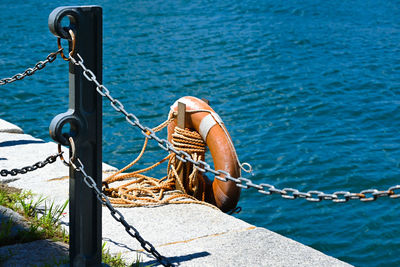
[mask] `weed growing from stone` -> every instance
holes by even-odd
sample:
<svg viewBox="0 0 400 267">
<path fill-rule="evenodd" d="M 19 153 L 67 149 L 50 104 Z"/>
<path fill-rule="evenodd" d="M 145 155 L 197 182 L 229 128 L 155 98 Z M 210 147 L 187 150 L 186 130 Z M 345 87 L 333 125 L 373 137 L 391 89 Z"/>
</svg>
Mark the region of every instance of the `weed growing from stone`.
<svg viewBox="0 0 400 267">
<path fill-rule="evenodd" d="M 30 192 L 26 192 L 19 189 L 0 184 L 0 205 L 11 209 L 19 213 L 26 218 L 29 223 L 29 229 L 27 230 L 18 232 L 16 236 L 10 238 L 11 229 L 13 222 L 11 219 L 0 224 L 0 246 L 9 245 L 19 243 L 24 243 L 44 239 L 50 239 L 56 241 L 60 241 L 69 244 L 69 236 L 63 228 L 58 224 L 68 204 L 68 201 L 61 205 L 55 205 L 54 202 L 48 203 L 42 196 L 35 200 L 34 195 Z M 140 256 L 138 253 L 137 259 L 134 263 L 129 264 L 122 258 L 122 254 L 112 255 L 105 247 L 106 243 L 102 244 L 102 262 L 107 264 L 112 267 L 151 267 L 152 265 L 143 266 Z M 69 263 L 69 258 L 58 260 L 43 266 L 57 266 L 64 265 Z M 10 252 L 10 255 L 0 257 L 0 265 L 13 255 Z M 40 212 L 39 207 L 44 204 L 44 210 Z"/>
<path fill-rule="evenodd" d="M 112 267 L 151 267 L 155 264 L 149 265 L 143 265 L 141 258 L 139 254 L 137 254 L 137 258 L 136 261 L 131 264 L 126 263 L 126 261 L 122 258 L 122 254 L 120 253 L 115 254 L 117 255 L 112 255 L 109 250 L 105 248 L 106 244 L 107 243 L 103 243 L 102 246 L 102 262 Z"/>
<path fill-rule="evenodd" d="M 48 204 L 43 197 L 39 197 L 39 199 L 35 200 L 31 192 L 23 192 L 20 190 L 2 185 L 0 188 L 0 205 L 11 209 L 19 213 L 26 218 L 29 223 L 29 228 L 26 230 L 20 231 L 14 236 L 10 238 L 10 233 L 13 223 L 11 220 L 7 222 L 2 222 L 0 234 L 0 246 L 8 245 L 12 244 L 29 242 L 42 239 L 50 239 L 64 242 L 68 241 L 68 236 L 59 224 L 59 220 L 68 204 L 68 200 L 62 205 L 54 205 L 54 202 Z M 41 204 L 46 206 L 40 215 L 38 209 Z"/>
<path fill-rule="evenodd" d="M 116 254 L 118 255 L 113 255 L 108 251 L 110 250 L 105 248 L 106 244 L 107 243 L 103 243 L 102 246 L 102 262 L 114 267 L 126 267 L 127 265 L 121 256 L 121 253 Z"/>
</svg>

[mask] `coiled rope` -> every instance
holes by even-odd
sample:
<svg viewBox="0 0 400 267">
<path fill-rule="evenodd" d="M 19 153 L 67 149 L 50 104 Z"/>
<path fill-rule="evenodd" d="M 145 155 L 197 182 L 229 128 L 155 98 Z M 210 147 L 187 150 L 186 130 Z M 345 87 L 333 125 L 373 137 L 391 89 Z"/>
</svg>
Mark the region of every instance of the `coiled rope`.
<svg viewBox="0 0 400 267">
<path fill-rule="evenodd" d="M 132 162 L 120 170 L 106 178 L 103 182 L 103 191 L 114 205 L 121 207 L 130 207 L 153 206 L 168 204 L 202 204 L 217 209 L 215 206 L 205 202 L 205 195 L 206 181 L 199 171 L 189 163 L 183 163 L 177 159 L 173 152 L 158 162 L 149 167 L 129 173 L 124 173 L 138 162 L 145 152 L 149 138 L 146 138 L 140 153 Z M 205 143 L 197 132 L 176 127 L 172 137 L 172 143 L 175 148 L 186 152 L 190 154 L 194 160 L 204 160 L 205 156 L 206 147 Z M 167 161 L 168 159 L 167 172 L 167 176 L 159 179 L 142 174 L 153 169 Z M 158 132 L 170 124 L 174 119 L 174 114 L 170 114 L 168 119 L 158 126 L 152 129 L 154 132 Z M 178 174 L 184 166 L 189 177 L 183 181 Z M 115 186 L 111 186 L 114 182 Z"/>
</svg>

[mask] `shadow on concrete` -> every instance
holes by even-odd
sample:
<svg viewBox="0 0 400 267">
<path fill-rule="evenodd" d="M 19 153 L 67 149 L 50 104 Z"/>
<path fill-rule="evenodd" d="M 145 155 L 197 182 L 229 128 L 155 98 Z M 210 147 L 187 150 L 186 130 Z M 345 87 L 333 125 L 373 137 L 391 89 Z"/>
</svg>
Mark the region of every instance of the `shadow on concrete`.
<svg viewBox="0 0 400 267">
<path fill-rule="evenodd" d="M 204 257 L 211 255 L 209 252 L 203 251 L 205 252 L 199 252 L 181 256 L 172 257 L 168 257 L 167 260 L 175 266 L 180 266 L 180 263 L 194 259 Z M 109 238 L 103 238 L 102 240 L 106 242 L 112 243 L 117 246 L 123 248 L 124 248 L 130 251 L 137 251 L 137 253 L 144 253 L 146 252 L 141 252 L 137 250 L 133 249 L 129 247 L 125 244 L 117 242 Z M 145 266 L 161 266 L 161 264 L 156 260 L 150 260 L 152 261 L 143 262 L 142 265 Z M 147 253 L 145 254 L 149 257 L 153 257 L 153 256 Z"/>
<path fill-rule="evenodd" d="M 20 180 L 22 178 L 16 177 L 12 178 L 3 178 L 0 183 L 1 184 L 6 184 L 16 181 Z"/>
<path fill-rule="evenodd" d="M 129 247 L 125 244 L 117 242 L 109 238 L 103 238 L 102 237 L 103 241 L 107 242 L 112 243 L 119 247 L 124 248 L 130 251 L 135 251 L 135 250 Z"/>
<path fill-rule="evenodd" d="M 174 266 L 180 266 L 180 263 L 192 260 L 193 259 L 204 257 L 211 255 L 209 252 L 203 251 L 204 252 L 199 252 L 185 255 L 181 256 L 173 257 L 168 257 L 167 260 Z M 157 260 L 153 260 L 151 261 L 143 262 L 143 265 L 146 266 L 161 266 L 161 265 Z"/>
<path fill-rule="evenodd" d="M 18 140 L 14 141 L 8 141 L 2 142 L 0 143 L 0 147 L 6 147 L 20 145 L 30 144 L 41 143 L 45 143 L 44 141 L 40 140 Z"/>
</svg>

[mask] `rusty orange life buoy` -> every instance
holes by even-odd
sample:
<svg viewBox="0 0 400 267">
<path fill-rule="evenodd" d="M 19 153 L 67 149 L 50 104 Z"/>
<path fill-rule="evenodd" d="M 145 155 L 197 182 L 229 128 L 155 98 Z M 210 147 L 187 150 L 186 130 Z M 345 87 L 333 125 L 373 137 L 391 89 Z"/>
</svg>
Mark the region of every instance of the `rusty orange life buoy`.
<svg viewBox="0 0 400 267">
<path fill-rule="evenodd" d="M 175 113 L 178 111 L 178 102 L 185 104 L 188 116 L 186 118 L 186 127 L 194 130 L 198 132 L 206 143 L 213 159 L 215 170 L 220 170 L 228 172 L 233 177 L 240 177 L 241 171 L 236 152 L 227 130 L 216 112 L 205 102 L 197 98 L 189 96 L 185 96 L 176 101 L 171 107 L 171 111 Z M 240 188 L 236 186 L 234 182 L 230 181 L 225 182 L 214 178 L 213 182 L 204 175 L 203 176 L 206 182 L 206 190 L 205 201 L 215 205 L 225 212 L 235 208 L 240 198 Z M 168 139 L 171 141 L 174 130 L 177 125 L 176 117 L 168 126 Z"/>
</svg>

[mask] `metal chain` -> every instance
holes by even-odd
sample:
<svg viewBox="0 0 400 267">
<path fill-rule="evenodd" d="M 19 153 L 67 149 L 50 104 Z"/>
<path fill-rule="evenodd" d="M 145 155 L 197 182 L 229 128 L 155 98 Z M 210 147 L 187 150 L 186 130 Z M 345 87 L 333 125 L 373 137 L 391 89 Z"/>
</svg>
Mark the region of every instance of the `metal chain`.
<svg viewBox="0 0 400 267">
<path fill-rule="evenodd" d="M 83 180 L 88 187 L 92 189 L 100 203 L 108 208 L 112 216 L 116 221 L 121 223 L 124 227 L 127 233 L 138 240 L 144 250 L 152 254 L 156 258 L 158 262 L 164 266 L 173 266 L 166 258 L 159 253 L 151 243 L 143 239 L 137 229 L 136 229 L 126 221 L 124 217 L 121 212 L 115 209 L 112 205 L 108 197 L 102 192 L 98 188 L 96 183 L 93 178 L 85 173 L 84 166 L 78 157 L 76 160 L 80 166 L 78 166 L 75 164 L 70 164 L 76 172 L 81 172 L 83 176 Z M 72 163 L 72 159 L 70 162 Z"/>
<path fill-rule="evenodd" d="M 336 203 L 346 202 L 352 199 L 357 199 L 364 202 L 373 201 L 380 197 L 388 196 L 391 198 L 400 198 L 400 185 L 395 185 L 384 191 L 380 191 L 376 189 L 370 189 L 364 190 L 359 193 L 353 193 L 346 191 L 339 191 L 329 194 L 319 191 L 312 190 L 307 192 L 302 192 L 297 189 L 291 188 L 286 188 L 280 189 L 276 188 L 272 185 L 264 183 L 258 184 L 253 183 L 250 179 L 242 177 L 233 178 L 228 172 L 211 168 L 209 164 L 201 160 L 195 161 L 191 157 L 187 152 L 175 149 L 171 143 L 165 139 L 159 138 L 151 128 L 142 125 L 137 117 L 133 114 L 126 111 L 122 103 L 118 100 L 112 97 L 109 90 L 104 85 L 99 83 L 94 73 L 85 67 L 83 59 L 78 53 L 79 62 L 70 54 L 72 63 L 82 68 L 84 77 L 95 84 L 97 92 L 103 97 L 105 97 L 109 100 L 112 107 L 118 112 L 122 113 L 129 124 L 140 129 L 142 134 L 149 139 L 154 139 L 163 150 L 170 152 L 175 153 L 177 158 L 184 163 L 189 162 L 193 164 L 196 169 L 203 173 L 208 172 L 214 174 L 216 179 L 226 182 L 230 181 L 235 183 L 237 187 L 247 189 L 252 188 L 256 189 L 259 193 L 266 195 L 277 194 L 286 199 L 290 199 L 303 198 L 311 202 L 319 202 L 323 200 L 330 200 Z"/>
<path fill-rule="evenodd" d="M 44 167 L 48 164 L 51 164 L 55 162 L 58 157 L 62 157 L 63 152 L 59 152 L 59 153 L 52 155 L 48 157 L 43 161 L 40 161 L 30 166 L 27 166 L 20 169 L 15 168 L 9 171 L 10 170 L 3 169 L 0 171 L 0 175 L 6 177 L 4 176 L 12 175 L 10 176 L 15 176 L 19 174 L 26 174 L 27 172 L 31 172 Z"/>
<path fill-rule="evenodd" d="M 6 84 L 11 83 L 17 80 L 21 80 L 27 76 L 31 76 L 38 70 L 45 68 L 47 63 L 52 63 L 56 58 L 58 54 L 62 52 L 63 48 L 61 48 L 55 52 L 49 54 L 44 61 L 39 61 L 33 68 L 29 68 L 27 69 L 22 73 L 15 74 L 15 75 L 10 78 L 4 78 L 0 80 L 0 86 Z"/>
</svg>

